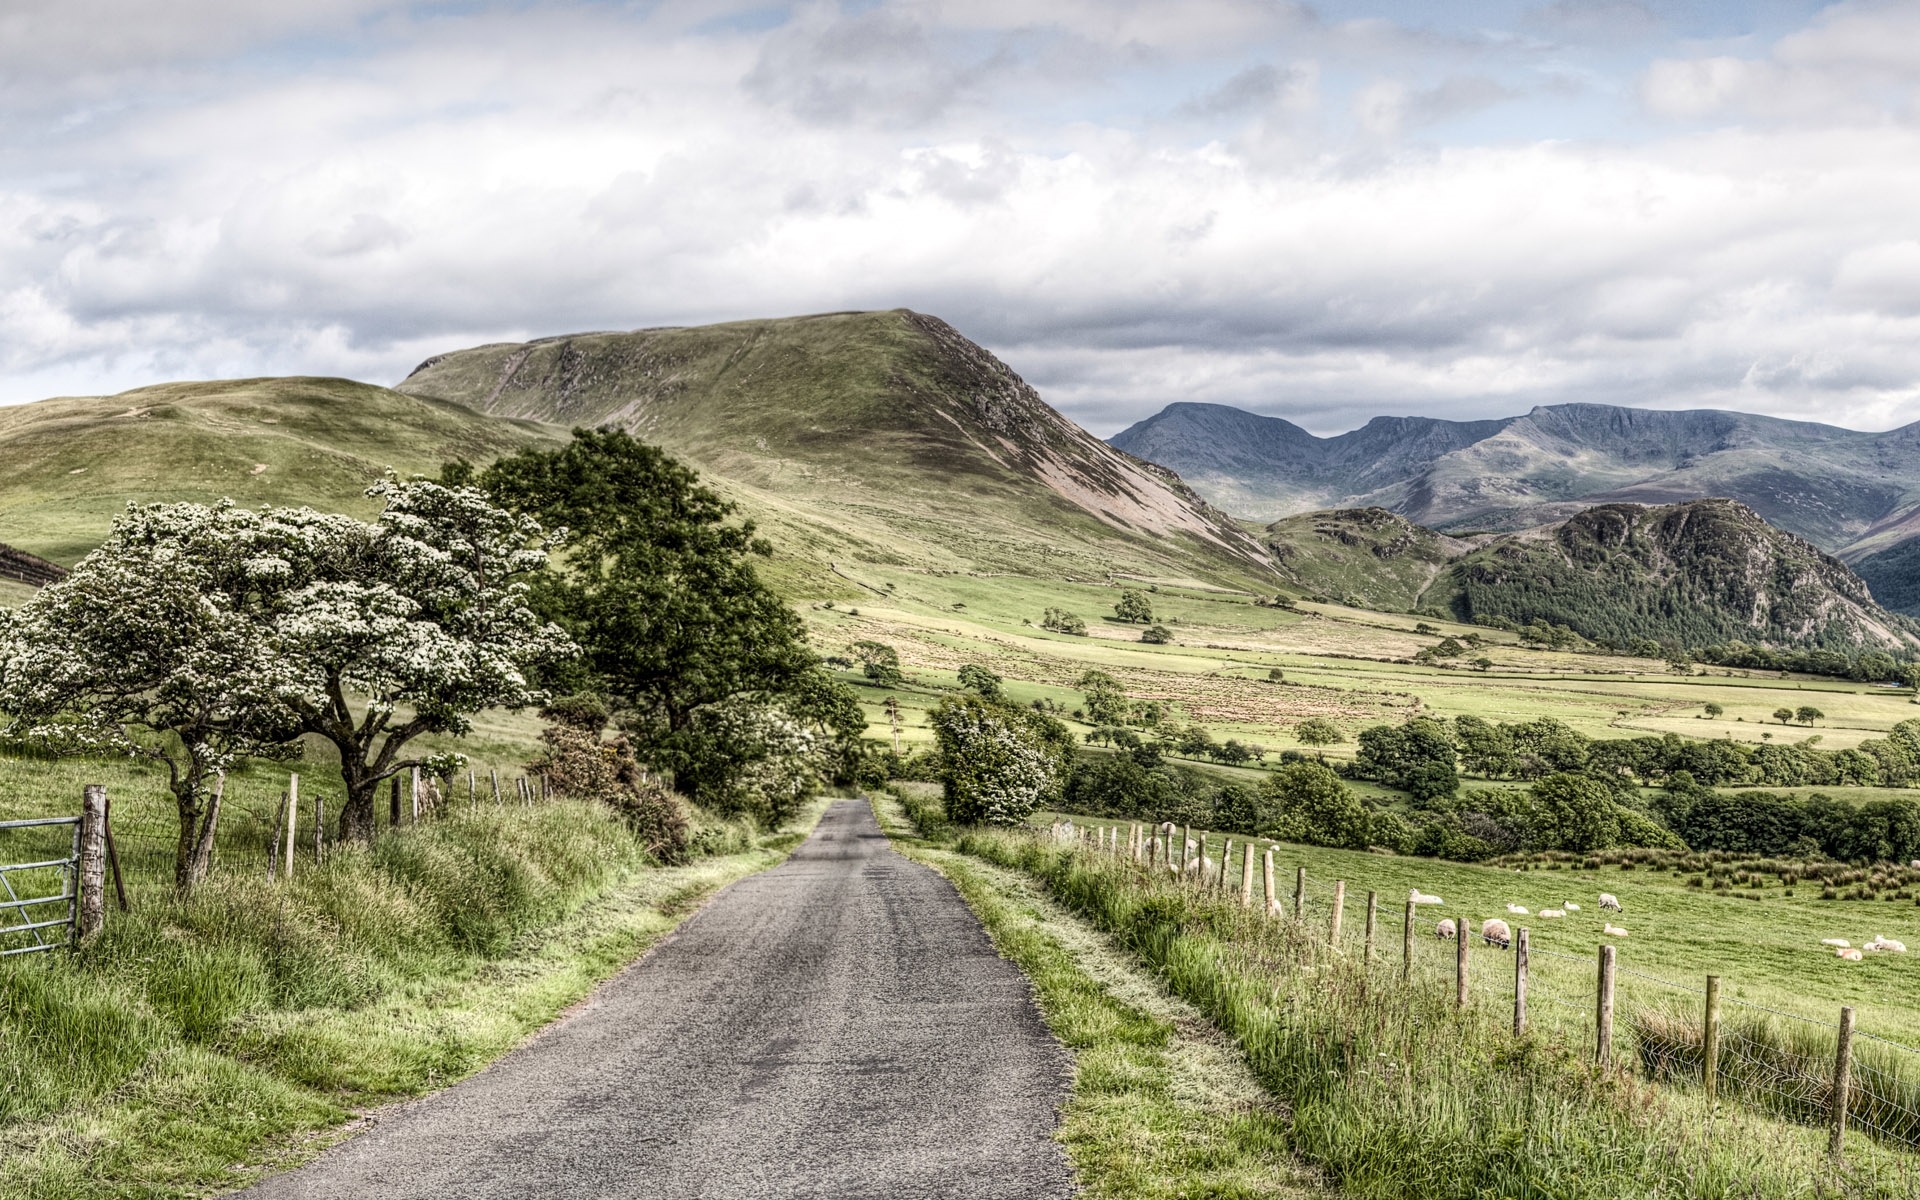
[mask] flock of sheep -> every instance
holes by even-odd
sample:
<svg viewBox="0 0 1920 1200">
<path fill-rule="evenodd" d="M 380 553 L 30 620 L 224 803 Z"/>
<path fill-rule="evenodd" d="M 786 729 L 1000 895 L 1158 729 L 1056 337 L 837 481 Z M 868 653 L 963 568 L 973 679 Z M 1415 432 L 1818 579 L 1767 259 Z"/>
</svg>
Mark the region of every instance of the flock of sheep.
<svg viewBox="0 0 1920 1200">
<path fill-rule="evenodd" d="M 1503 949 L 1510 948 L 1512 937 L 1511 929 L 1506 919 L 1490 918 L 1481 924 L 1481 937 L 1486 944 Z M 1510 903 L 1506 906 L 1509 913 L 1516 915 L 1535 915 L 1548 919 L 1565 918 L 1569 912 L 1580 912 L 1581 905 L 1564 900 L 1559 907 L 1540 909 L 1536 915 L 1523 905 Z M 1436 938 L 1451 940 L 1459 936 L 1459 928 L 1453 919 L 1443 918 L 1437 922 L 1434 931 Z M 1419 892 L 1418 888 L 1410 890 L 1409 901 L 1416 905 L 1441 905 L 1445 903 L 1439 896 Z M 1601 892 L 1597 898 L 1601 911 L 1622 912 L 1623 908 L 1617 897 L 1610 893 Z M 1628 931 L 1609 922 L 1603 922 L 1603 934 L 1612 937 L 1626 937 Z"/>
<path fill-rule="evenodd" d="M 1866 953 L 1883 952 L 1904 953 L 1906 949 L 1904 943 L 1877 934 L 1874 939 L 1857 948 L 1851 946 L 1847 939 L 1837 938 L 1822 939 L 1822 944 L 1833 948 L 1837 957 L 1843 960 L 1855 962 L 1862 961 Z"/>
</svg>

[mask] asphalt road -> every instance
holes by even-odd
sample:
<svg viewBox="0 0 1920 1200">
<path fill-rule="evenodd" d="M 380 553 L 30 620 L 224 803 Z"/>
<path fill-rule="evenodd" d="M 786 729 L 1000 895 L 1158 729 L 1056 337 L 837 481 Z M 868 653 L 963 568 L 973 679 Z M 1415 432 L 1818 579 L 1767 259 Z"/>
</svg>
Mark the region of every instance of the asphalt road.
<svg viewBox="0 0 1920 1200">
<path fill-rule="evenodd" d="M 238 1194 L 260 1200 L 435 1200 L 725 1197 L 1052 1198 L 1072 1194 L 1070 1173 L 1053 1135 L 1071 1061 L 1042 1024 L 1019 970 L 997 955 L 976 919 L 946 880 L 893 852 L 863 801 L 840 801 L 786 863 L 726 888 L 668 939 L 544 1033 L 470 1080 L 382 1113 L 374 1126 L 307 1165 Z"/>
</svg>

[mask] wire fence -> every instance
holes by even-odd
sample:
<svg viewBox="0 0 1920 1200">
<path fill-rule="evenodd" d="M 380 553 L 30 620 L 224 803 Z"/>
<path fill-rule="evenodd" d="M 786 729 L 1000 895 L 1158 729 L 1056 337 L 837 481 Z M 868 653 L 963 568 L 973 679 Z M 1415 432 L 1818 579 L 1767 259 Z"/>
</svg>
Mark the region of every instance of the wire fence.
<svg viewBox="0 0 1920 1200">
<path fill-rule="evenodd" d="M 1521 926 L 1511 919 L 1471 921 L 1438 915 L 1440 905 L 1409 905 L 1405 895 L 1373 893 L 1370 931 L 1368 891 L 1274 865 L 1272 842 L 1185 831 L 1109 822 L 1056 824 L 1054 838 L 1184 879 L 1191 887 L 1241 894 L 1259 908 L 1271 888 L 1273 917 L 1297 920 L 1326 948 L 1400 974 L 1414 987 L 1447 987 L 1468 1005 L 1513 1007 L 1516 1030 L 1554 1040 L 1658 1084 L 1706 1091 L 1713 1100 L 1738 1101 L 1794 1121 L 1830 1128 L 1836 1151 L 1850 1129 L 1890 1145 L 1920 1149 L 1920 1048 L 1854 1027 L 1851 1007 L 1824 1018 L 1728 996 L 1711 975 L 1696 982 L 1672 979 L 1619 961 L 1621 952 L 1608 942 L 1589 957 L 1531 944 L 1520 954 Z"/>
<path fill-rule="evenodd" d="M 205 875 L 264 874 L 279 877 L 326 859 L 341 840 L 344 789 L 337 771 L 256 765 L 217 781 L 217 815 L 204 857 Z M 199 826 L 190 832 L 162 771 L 116 764 L 97 773 L 107 779 L 105 830 L 108 870 L 103 882 L 110 906 L 123 908 L 171 897 L 179 871 L 199 851 Z M 0 780 L 4 804 L 0 826 L 0 954 L 41 947 L 59 932 L 10 928 L 37 914 L 32 899 L 74 889 L 73 868 L 53 862 L 72 855 L 70 826 L 3 827 L 30 818 L 73 818 L 81 809 L 81 787 L 44 783 L 51 771 L 37 770 Z M 397 826 L 413 825 L 458 808 L 534 804 L 550 794 L 542 777 L 482 770 L 441 777 L 403 772 L 378 786 L 372 817 L 375 836 Z M 215 806 L 212 793 L 202 803 Z"/>
</svg>

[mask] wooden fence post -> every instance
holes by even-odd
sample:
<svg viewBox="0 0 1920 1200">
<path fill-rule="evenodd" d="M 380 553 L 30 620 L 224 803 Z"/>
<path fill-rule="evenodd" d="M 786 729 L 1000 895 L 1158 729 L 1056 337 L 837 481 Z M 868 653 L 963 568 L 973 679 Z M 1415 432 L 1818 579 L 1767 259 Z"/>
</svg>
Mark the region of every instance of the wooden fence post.
<svg viewBox="0 0 1920 1200">
<path fill-rule="evenodd" d="M 1516 1037 L 1524 1036 L 1527 1026 L 1527 1000 L 1529 953 L 1529 928 L 1521 927 L 1517 930 L 1515 944 L 1514 1033 Z"/>
<path fill-rule="evenodd" d="M 1272 848 L 1268 847 L 1264 853 L 1263 864 L 1263 876 L 1265 907 L 1264 914 L 1268 917 L 1272 917 L 1276 911 L 1275 880 L 1275 867 Z"/>
<path fill-rule="evenodd" d="M 1233 845 L 1233 839 L 1227 835 L 1223 840 L 1220 863 L 1215 882 L 1216 890 L 1224 891 L 1228 884 L 1228 873 Z"/>
<path fill-rule="evenodd" d="M 1156 863 L 1159 847 L 1159 837 L 1150 830 L 1146 840 L 1145 864 L 1151 874 Z"/>
<path fill-rule="evenodd" d="M 1706 979 L 1705 1006 L 1703 1029 L 1703 1084 L 1706 1097 L 1710 1105 L 1717 1099 L 1720 1008 L 1719 1000 L 1720 978 L 1716 975 L 1708 975 Z"/>
<path fill-rule="evenodd" d="M 469 781 L 469 806 L 470 810 L 477 806 L 477 783 L 475 774 L 471 769 L 468 773 Z"/>
<path fill-rule="evenodd" d="M 1414 935 L 1416 915 L 1416 903 L 1410 899 L 1406 902 L 1403 938 L 1403 952 L 1402 975 L 1403 981 L 1410 980 L 1414 947 Z"/>
<path fill-rule="evenodd" d="M 1342 931 L 1345 890 L 1345 880 L 1337 880 L 1335 885 L 1329 931 L 1329 945 L 1337 949 Z"/>
<path fill-rule="evenodd" d="M 1189 844 L 1191 840 L 1191 825 L 1182 825 L 1179 831 L 1180 841 L 1176 872 L 1177 877 L 1184 880 L 1189 859 Z"/>
<path fill-rule="evenodd" d="M 503 804 L 497 770 L 490 770 L 490 776 L 492 787 L 493 796 L 497 808 Z"/>
<path fill-rule="evenodd" d="M 1614 1011 L 1614 994 L 1616 959 L 1615 946 L 1608 944 L 1599 947 L 1596 999 L 1596 1033 L 1595 1062 L 1603 1067 L 1611 1062 L 1611 1046 Z"/>
<path fill-rule="evenodd" d="M 398 828 L 401 823 L 401 780 L 397 774 L 390 777 L 389 816 L 389 828 Z"/>
<path fill-rule="evenodd" d="M 1456 1009 L 1464 1009 L 1468 1003 L 1469 987 L 1469 963 L 1470 921 L 1462 915 L 1458 921 L 1455 933 L 1456 947 Z"/>
<path fill-rule="evenodd" d="M 1242 857 L 1241 903 L 1242 909 L 1250 907 L 1253 888 L 1254 866 L 1254 849 L 1251 841 L 1243 844 Z"/>
<path fill-rule="evenodd" d="M 285 849 L 282 857 L 283 877 L 290 882 L 293 876 L 293 862 L 296 844 L 297 818 L 299 809 L 298 788 L 299 775 L 290 772 L 286 807 L 287 821 Z"/>
<path fill-rule="evenodd" d="M 1136 865 L 1142 861 L 1142 849 L 1139 823 L 1130 823 L 1128 846 L 1132 860 Z"/>
<path fill-rule="evenodd" d="M 69 916 L 73 923 L 73 938 L 76 946 L 97 934 L 103 926 L 106 865 L 106 793 L 104 785 L 88 784 L 83 787 L 81 820 L 78 832 L 78 859 L 69 902 Z"/>
<path fill-rule="evenodd" d="M 1842 1154 L 1848 1121 L 1851 1087 L 1851 1043 L 1853 1039 L 1855 1015 L 1854 1009 L 1848 1006 L 1841 1009 L 1830 1103 L 1832 1124 L 1829 1146 L 1829 1153 L 1836 1156 Z"/>
<path fill-rule="evenodd" d="M 409 824 L 418 825 L 421 813 L 421 800 L 420 771 L 417 766 L 410 769 L 410 787 L 409 794 L 411 815 Z"/>
<path fill-rule="evenodd" d="M 1306 887 L 1306 869 L 1304 865 L 1299 865 L 1296 870 L 1296 878 L 1293 902 L 1293 915 L 1296 920 L 1303 918 Z"/>
<path fill-rule="evenodd" d="M 1378 904 L 1378 895 L 1376 891 L 1368 890 L 1367 897 L 1364 937 L 1363 964 L 1370 966 L 1374 957 Z"/>
</svg>

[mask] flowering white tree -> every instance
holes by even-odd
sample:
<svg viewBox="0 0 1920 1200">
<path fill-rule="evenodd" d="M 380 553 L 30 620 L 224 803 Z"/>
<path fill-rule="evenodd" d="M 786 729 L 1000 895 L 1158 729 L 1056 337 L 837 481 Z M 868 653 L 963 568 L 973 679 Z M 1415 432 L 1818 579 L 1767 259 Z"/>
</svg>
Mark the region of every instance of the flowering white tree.
<svg viewBox="0 0 1920 1200">
<path fill-rule="evenodd" d="M 112 750 L 164 761 L 180 816 L 175 885 L 188 891 L 205 868 L 217 818 L 207 799 L 214 776 L 240 755 L 266 753 L 288 743 L 299 731 L 280 697 L 298 681 L 286 662 L 273 650 L 247 599 L 273 578 L 276 568 L 253 554 L 258 515 L 229 507 L 152 505 L 129 507 L 103 544 L 65 579 L 40 591 L 0 627 L 0 707 L 13 716 L 15 731 L 65 749 Z"/>
<path fill-rule="evenodd" d="M 28 602 L 9 626 L 0 674 L 0 706 L 45 736 L 66 730 L 89 741 L 170 756 L 182 816 L 180 885 L 190 887 L 193 840 L 202 835 L 204 781 L 230 759 L 312 732 L 337 748 L 347 795 L 339 823 L 342 837 L 370 839 L 378 784 L 399 772 L 431 763 L 406 751 L 421 734 L 467 732 L 473 711 L 539 702 L 529 671 L 573 652 L 566 635 L 528 609 L 520 576 L 544 563 L 547 543 L 536 524 L 492 506 L 478 490 L 389 479 L 369 491 L 387 502 L 374 523 L 305 509 L 260 509 L 184 504 L 131 506 L 103 545 L 66 579 Z"/>
<path fill-rule="evenodd" d="M 960 824 L 1016 825 L 1041 804 L 1059 795 L 1071 752 L 1071 738 L 1064 726 L 1043 714 L 972 696 L 948 695 L 929 714 L 941 754 L 941 770 L 947 816 Z"/>
</svg>

